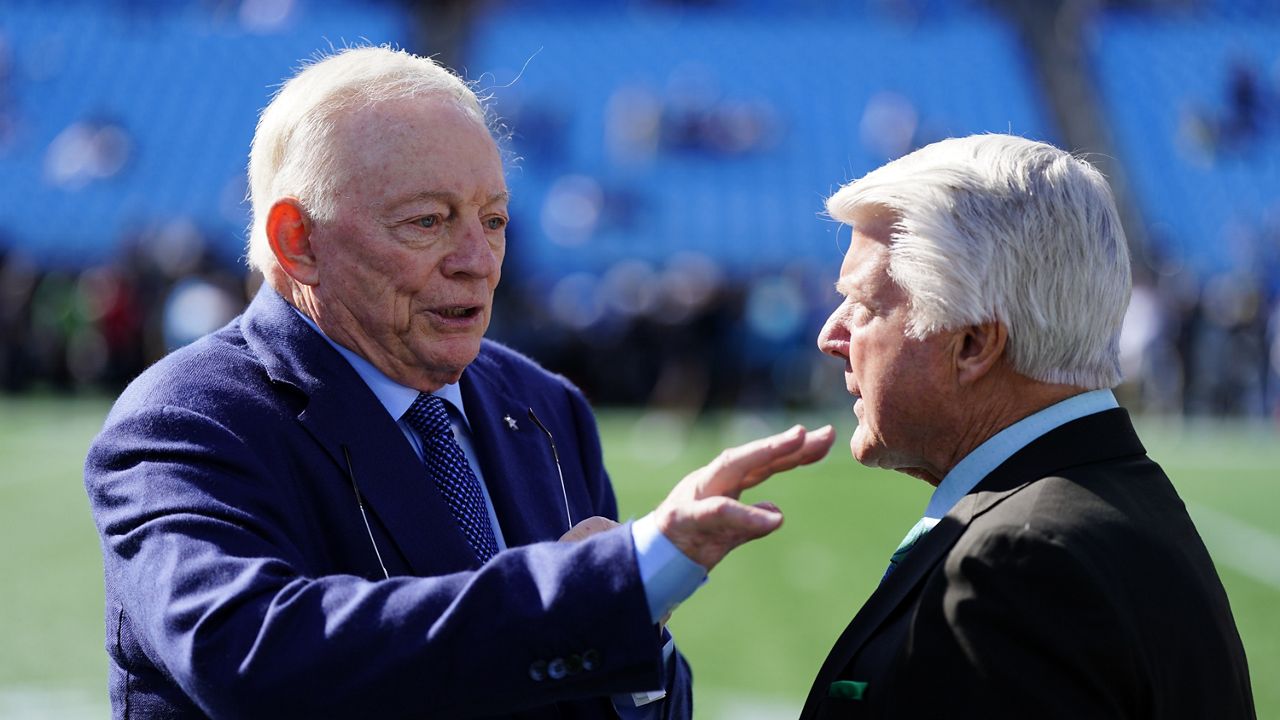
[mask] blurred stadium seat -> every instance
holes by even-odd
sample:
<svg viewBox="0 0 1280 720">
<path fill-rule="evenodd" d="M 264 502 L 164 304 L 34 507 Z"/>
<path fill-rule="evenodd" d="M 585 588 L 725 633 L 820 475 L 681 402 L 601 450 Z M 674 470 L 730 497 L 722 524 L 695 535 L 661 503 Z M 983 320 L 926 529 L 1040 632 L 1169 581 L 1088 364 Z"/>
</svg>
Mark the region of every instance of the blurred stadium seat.
<svg viewBox="0 0 1280 720">
<path fill-rule="evenodd" d="M 579 271 L 600 272 L 621 260 L 637 258 L 659 264 L 682 250 L 703 253 L 739 278 L 805 257 L 835 267 L 841 255 L 830 234 L 817 222 L 825 196 L 837 186 L 922 143 L 951 135 L 998 129 L 1053 140 L 1049 123 L 1015 36 L 1000 20 L 978 11 L 953 12 L 947 22 L 906 24 L 853 10 L 833 21 L 803 13 L 760 17 L 749 10 L 772 2 L 747 2 L 745 10 L 546 7 L 497 11 L 476 22 L 467 66 L 473 78 L 495 94 L 497 111 L 515 127 L 510 149 L 518 159 L 510 178 L 521 271 L 542 279 Z"/>
<path fill-rule="evenodd" d="M 1154 17 L 1149 14 L 1107 13 L 1096 26 L 1094 51 L 1097 82 L 1120 154 L 1151 232 L 1154 250 L 1163 262 L 1187 266 L 1201 279 L 1223 272 L 1269 273 L 1272 290 L 1280 290 L 1280 161 L 1280 97 L 1277 93 L 1280 68 L 1280 25 L 1274 16 L 1248 14 L 1265 3 L 1234 4 L 1219 0 L 1213 8 L 1233 8 L 1228 17 L 1182 16 Z"/>
<path fill-rule="evenodd" d="M 125 239 L 160 224 L 186 219 L 208 236 L 216 253 L 231 262 L 241 254 L 248 217 L 244 204 L 246 158 L 257 115 L 272 90 L 300 61 L 324 48 L 362 41 L 408 43 L 409 14 L 398 3 L 303 3 L 262 1 L 241 3 L 73 2 L 6 2 L 0 17 L 0 115 L 5 129 L 0 139 L 0 246 L 16 246 L 42 266 L 84 267 L 110 260 Z"/>
</svg>

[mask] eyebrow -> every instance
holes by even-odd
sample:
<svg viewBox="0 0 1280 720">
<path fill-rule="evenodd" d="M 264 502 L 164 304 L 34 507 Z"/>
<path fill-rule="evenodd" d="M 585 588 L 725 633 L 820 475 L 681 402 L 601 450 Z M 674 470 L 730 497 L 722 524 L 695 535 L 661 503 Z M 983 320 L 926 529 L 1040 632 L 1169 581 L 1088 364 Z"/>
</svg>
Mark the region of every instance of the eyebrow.
<svg viewBox="0 0 1280 720">
<path fill-rule="evenodd" d="M 857 283 L 847 276 L 843 276 L 834 283 L 835 291 L 845 297 L 857 295 L 860 288 Z"/>
</svg>

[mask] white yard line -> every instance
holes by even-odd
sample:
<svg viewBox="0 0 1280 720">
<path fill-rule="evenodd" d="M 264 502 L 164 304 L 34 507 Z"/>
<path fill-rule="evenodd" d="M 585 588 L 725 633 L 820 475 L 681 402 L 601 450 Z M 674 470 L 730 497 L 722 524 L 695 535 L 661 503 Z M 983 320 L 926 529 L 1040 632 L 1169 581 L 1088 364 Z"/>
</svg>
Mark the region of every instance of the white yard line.
<svg viewBox="0 0 1280 720">
<path fill-rule="evenodd" d="M 1188 508 L 1215 561 L 1232 568 L 1280 592 L 1280 536 L 1248 524 L 1231 515 L 1197 503 L 1188 503 Z"/>
</svg>

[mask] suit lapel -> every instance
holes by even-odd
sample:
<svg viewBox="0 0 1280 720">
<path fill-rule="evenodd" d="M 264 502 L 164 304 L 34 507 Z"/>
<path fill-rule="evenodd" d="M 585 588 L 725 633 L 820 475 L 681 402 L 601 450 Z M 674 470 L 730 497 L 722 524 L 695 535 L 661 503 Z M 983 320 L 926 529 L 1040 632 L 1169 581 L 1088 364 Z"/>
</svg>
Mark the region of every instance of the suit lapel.
<svg viewBox="0 0 1280 720">
<path fill-rule="evenodd" d="M 890 617 L 895 609 L 907 603 L 918 587 L 944 558 L 973 520 L 1037 479 L 1072 466 L 1145 453 L 1125 410 L 1117 408 L 1074 420 L 1044 435 L 1017 452 L 981 481 L 923 538 L 902 563 L 872 594 L 841 635 L 821 668 L 807 699 L 802 717 L 812 717 L 818 702 L 826 695 L 828 687 L 851 662 L 867 641 Z"/>
<path fill-rule="evenodd" d="M 461 388 L 476 452 L 507 546 L 512 547 L 559 538 L 568 528 L 564 496 L 548 437 L 527 417 L 531 406 L 554 435 L 557 427 L 548 410 L 536 408 L 537 402 L 515 390 L 490 353 L 482 349 L 481 355 L 464 372 Z"/>
<path fill-rule="evenodd" d="M 899 567 L 877 587 L 840 636 L 824 662 L 811 689 L 802 717 L 812 717 L 813 709 L 826 694 L 830 683 L 836 680 L 869 638 L 912 593 L 958 539 L 967 525 L 967 521 L 951 513 L 919 541 Z M 961 511 L 961 505 L 972 505 L 967 496 L 956 507 Z"/>
<path fill-rule="evenodd" d="M 346 481 L 357 485 L 371 517 L 382 523 L 413 575 L 435 575 L 472 569 L 477 565 L 474 551 L 467 543 L 445 501 L 427 476 L 424 466 L 412 449 L 399 427 L 368 389 L 356 375 L 354 384 L 343 395 L 327 394 L 314 395 L 308 408 L 298 419 L 334 459 Z"/>
<path fill-rule="evenodd" d="M 356 501 L 353 479 L 358 486 L 372 521 L 380 521 L 412 573 L 422 575 L 459 571 L 472 566 L 466 559 L 475 557 L 461 533 L 454 531 L 456 524 L 444 500 L 426 478 L 423 467 L 394 420 L 347 362 L 274 291 L 265 286 L 245 313 L 245 336 L 251 348 L 257 353 L 273 380 L 295 386 L 306 398 L 297 419 L 334 463 L 337 474 L 312 481 L 342 483 L 345 487 L 328 489 L 331 493 L 350 493 L 353 506 Z"/>
</svg>

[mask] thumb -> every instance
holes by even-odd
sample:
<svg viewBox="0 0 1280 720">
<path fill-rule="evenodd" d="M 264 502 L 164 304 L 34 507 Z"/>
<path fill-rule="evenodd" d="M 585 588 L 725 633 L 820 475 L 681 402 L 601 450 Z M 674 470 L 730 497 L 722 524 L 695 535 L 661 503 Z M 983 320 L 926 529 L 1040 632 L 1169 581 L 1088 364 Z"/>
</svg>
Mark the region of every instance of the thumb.
<svg viewBox="0 0 1280 720">
<path fill-rule="evenodd" d="M 734 500 L 724 499 L 720 514 L 723 526 L 741 536 L 741 540 L 734 545 L 739 544 L 768 535 L 782 525 L 783 519 L 781 511 L 771 503 L 766 502 L 755 505 L 748 505 Z"/>
</svg>

